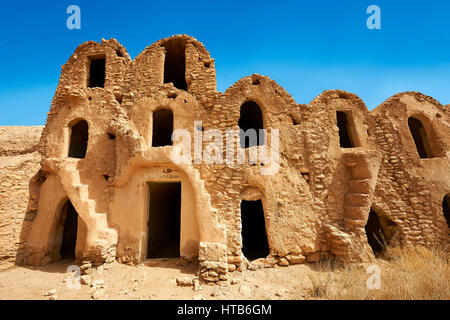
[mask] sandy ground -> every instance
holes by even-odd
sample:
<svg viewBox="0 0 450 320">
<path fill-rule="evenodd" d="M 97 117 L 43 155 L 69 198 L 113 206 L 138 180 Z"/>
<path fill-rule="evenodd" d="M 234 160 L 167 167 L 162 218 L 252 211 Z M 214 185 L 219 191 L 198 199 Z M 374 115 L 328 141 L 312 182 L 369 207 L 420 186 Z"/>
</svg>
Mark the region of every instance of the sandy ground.
<svg viewBox="0 0 450 320">
<path fill-rule="evenodd" d="M 281 299 L 310 299 L 312 289 L 311 276 L 317 276 L 319 272 L 313 270 L 312 266 L 302 265 L 237 272 L 232 273 L 227 283 L 221 286 L 200 283 L 200 288 L 194 290 L 193 286 L 181 286 L 177 284 L 177 279 L 195 278 L 197 267 L 195 263 L 184 265 L 177 260 L 171 259 L 147 261 L 139 266 L 130 266 L 114 262 L 109 269 L 104 271 L 103 266 L 93 270 L 88 276 L 98 283 L 94 286 L 90 285 L 83 285 L 78 289 L 69 289 L 65 281 L 70 282 L 72 275 L 65 272 L 71 262 L 59 262 L 40 267 L 25 267 L 17 266 L 0 272 L 0 299 L 93 299 L 93 294 L 95 299 L 180 299 L 184 300 L 215 299 L 268 299 L 272 300 Z M 56 293 L 46 296 L 47 292 L 52 290 Z"/>
</svg>

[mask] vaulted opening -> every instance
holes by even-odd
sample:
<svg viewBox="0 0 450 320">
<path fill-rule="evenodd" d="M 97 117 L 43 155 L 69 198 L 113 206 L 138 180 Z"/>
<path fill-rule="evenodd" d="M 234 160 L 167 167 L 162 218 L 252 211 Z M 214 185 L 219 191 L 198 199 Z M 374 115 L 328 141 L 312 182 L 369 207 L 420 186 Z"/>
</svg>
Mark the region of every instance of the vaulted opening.
<svg viewBox="0 0 450 320">
<path fill-rule="evenodd" d="M 153 114 L 153 124 L 152 143 L 152 147 L 156 147 L 172 145 L 173 120 L 173 112 L 169 109 L 157 109 Z"/>
<path fill-rule="evenodd" d="M 446 195 L 443 200 L 443 205 L 442 203 L 444 216 L 445 217 L 447 224 L 447 225 L 450 229 L 450 196 L 448 195 Z"/>
<path fill-rule="evenodd" d="M 60 250 L 61 260 L 69 259 L 73 260 L 75 257 L 75 250 L 77 237 L 78 225 L 78 215 L 70 200 L 67 200 L 62 209 L 61 216 L 60 226 L 63 226 L 62 238 L 61 243 Z"/>
<path fill-rule="evenodd" d="M 349 120 L 350 120 L 346 113 L 341 111 L 337 111 L 336 114 L 337 121 L 337 125 L 339 130 L 340 147 L 343 148 L 352 148 L 357 147 L 357 145 L 351 125 L 352 125 Z"/>
<path fill-rule="evenodd" d="M 166 51 L 165 55 L 164 70 L 164 83 L 172 83 L 177 88 L 183 90 L 187 90 L 187 85 L 185 76 L 186 64 L 185 52 L 186 48 L 186 40 L 182 38 L 174 38 L 176 39 L 171 39 L 162 44 Z"/>
<path fill-rule="evenodd" d="M 89 133 L 88 132 L 88 123 L 84 120 L 80 120 L 71 126 L 70 135 L 69 153 L 68 156 L 72 158 L 85 158 L 88 144 Z"/>
<path fill-rule="evenodd" d="M 424 127 L 421 121 L 413 117 L 408 117 L 408 125 L 416 147 L 418 155 L 422 158 L 430 158 L 433 156 L 426 132 Z"/>
<path fill-rule="evenodd" d="M 88 87 L 99 87 L 103 88 L 105 84 L 106 66 L 106 60 L 105 56 L 100 58 L 91 58 L 90 61 L 89 68 L 89 72 Z"/>
<path fill-rule="evenodd" d="M 256 102 L 252 101 L 247 101 L 241 106 L 240 111 L 240 117 L 238 123 L 239 128 L 241 129 L 240 134 L 240 144 L 241 148 L 246 148 L 256 146 L 262 146 L 264 143 L 264 135 L 263 131 L 260 132 L 258 131 L 264 129 L 263 118 L 262 112 L 259 106 Z"/>
<path fill-rule="evenodd" d="M 262 202 L 261 200 L 251 201 L 242 200 L 241 205 L 242 241 L 242 251 L 244 255 L 248 260 L 252 260 L 260 258 L 264 258 L 268 256 L 270 252 L 266 231 L 264 212 Z"/>
<path fill-rule="evenodd" d="M 181 182 L 152 182 L 148 184 L 149 186 L 149 203 L 148 226 L 147 258 L 174 258 L 180 256 L 181 206 Z"/>
<path fill-rule="evenodd" d="M 377 255 L 381 254 L 385 250 L 386 238 L 380 219 L 376 212 L 371 208 L 369 213 L 369 217 L 365 229 L 368 242 L 374 254 Z"/>
</svg>

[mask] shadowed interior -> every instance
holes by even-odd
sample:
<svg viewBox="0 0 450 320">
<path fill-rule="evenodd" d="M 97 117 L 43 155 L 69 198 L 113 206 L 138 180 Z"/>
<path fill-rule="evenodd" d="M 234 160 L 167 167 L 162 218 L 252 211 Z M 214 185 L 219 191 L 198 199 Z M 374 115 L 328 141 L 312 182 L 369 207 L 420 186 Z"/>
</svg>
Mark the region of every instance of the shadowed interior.
<svg viewBox="0 0 450 320">
<path fill-rule="evenodd" d="M 446 219 L 447 225 L 450 229 L 450 196 L 448 195 L 446 195 L 443 200 L 443 211 L 445 219 Z"/>
<path fill-rule="evenodd" d="M 99 87 L 103 88 L 105 84 L 106 66 L 106 58 L 99 58 L 97 59 L 91 59 L 90 61 L 89 76 L 89 82 L 88 87 Z"/>
<path fill-rule="evenodd" d="M 186 63 L 185 53 L 186 47 L 186 40 L 181 38 L 176 39 L 171 39 L 165 42 L 163 46 L 166 50 L 164 66 L 164 83 L 172 83 L 177 88 L 183 90 L 187 90 L 187 85 L 185 77 Z"/>
<path fill-rule="evenodd" d="M 268 256 L 270 252 L 267 238 L 264 213 L 261 200 L 253 201 L 248 201 L 242 200 L 241 205 L 242 240 L 243 244 L 242 249 L 244 255 L 247 259 L 252 260 L 260 258 L 264 258 Z"/>
<path fill-rule="evenodd" d="M 256 141 L 253 141 L 244 135 L 240 133 L 240 142 L 241 148 L 246 148 L 254 146 L 262 146 L 264 143 L 264 134 L 259 135 L 259 130 L 264 129 L 263 120 L 263 116 L 260 108 L 256 102 L 252 101 L 247 101 L 241 106 L 240 113 L 240 117 L 238 122 L 239 128 L 243 130 L 244 132 L 250 129 L 256 130 Z"/>
<path fill-rule="evenodd" d="M 370 209 L 369 216 L 365 229 L 369 245 L 372 249 L 375 255 L 378 255 L 383 252 L 385 248 L 384 244 L 386 240 L 386 237 L 382 228 L 379 217 L 373 209 Z"/>
<path fill-rule="evenodd" d="M 181 182 L 160 183 L 153 182 L 149 184 L 149 206 L 148 229 L 148 235 L 147 258 L 174 258 L 180 256 L 180 236 L 181 204 Z"/>
<path fill-rule="evenodd" d="M 77 237 L 78 223 L 78 214 L 69 199 L 63 206 L 61 217 L 61 225 L 63 225 L 63 232 L 61 245 L 60 250 L 61 259 L 75 259 L 75 250 Z"/>
<path fill-rule="evenodd" d="M 152 143 L 152 147 L 158 147 L 163 146 L 172 145 L 173 120 L 173 114 L 171 110 L 167 109 L 159 109 L 153 113 L 153 120 Z"/>
<path fill-rule="evenodd" d="M 81 120 L 71 127 L 70 143 L 69 150 L 69 157 L 76 158 L 84 158 L 86 155 L 88 140 L 89 133 L 88 132 L 88 124 L 85 120 Z"/>
<path fill-rule="evenodd" d="M 345 112 L 338 111 L 336 112 L 337 120 L 337 125 L 339 130 L 340 146 L 342 148 L 351 148 L 355 147 L 354 141 L 353 141 L 350 130 L 349 129 L 349 125 L 347 116 Z"/>
<path fill-rule="evenodd" d="M 411 116 L 408 120 L 408 125 L 416 147 L 418 153 L 421 158 L 428 158 L 432 157 L 430 145 L 429 145 L 425 130 L 421 121 Z"/>
</svg>

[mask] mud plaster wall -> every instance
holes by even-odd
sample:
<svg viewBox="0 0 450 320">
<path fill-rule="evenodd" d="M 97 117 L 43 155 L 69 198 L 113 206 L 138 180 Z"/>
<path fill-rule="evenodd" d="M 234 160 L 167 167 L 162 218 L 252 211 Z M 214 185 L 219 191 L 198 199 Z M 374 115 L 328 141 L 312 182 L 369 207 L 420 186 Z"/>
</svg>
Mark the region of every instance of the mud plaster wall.
<svg viewBox="0 0 450 320">
<path fill-rule="evenodd" d="M 198 255 L 199 239 L 199 234 L 195 210 L 192 186 L 184 173 L 174 168 L 157 166 L 152 167 L 148 167 L 144 166 L 137 169 L 127 182 L 121 187 L 116 189 L 114 200 L 111 206 L 112 220 L 113 225 L 120 226 L 117 252 L 123 262 L 138 261 L 146 258 L 147 230 L 148 208 L 149 204 L 148 193 L 148 182 L 181 182 L 181 221 L 180 244 L 180 255 L 185 258 L 189 259 Z"/>
<path fill-rule="evenodd" d="M 6 268 L 12 266 L 15 262 L 17 253 L 24 243 L 26 239 L 32 223 L 36 216 L 38 199 L 37 195 L 38 191 L 31 182 L 40 169 L 40 163 L 41 157 L 37 151 L 39 139 L 42 131 L 42 127 L 0 127 L 0 269 Z"/>
</svg>

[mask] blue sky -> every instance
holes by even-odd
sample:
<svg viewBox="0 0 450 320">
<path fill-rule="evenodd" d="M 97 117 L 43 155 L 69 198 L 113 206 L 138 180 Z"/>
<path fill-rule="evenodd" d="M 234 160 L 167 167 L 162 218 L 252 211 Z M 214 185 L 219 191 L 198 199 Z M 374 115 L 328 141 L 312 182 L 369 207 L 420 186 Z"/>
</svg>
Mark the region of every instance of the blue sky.
<svg viewBox="0 0 450 320">
<path fill-rule="evenodd" d="M 309 1 L 238 0 L 216 1 L 212 0 L 170 1 L 80 1 L 1 1 L 0 9 L 0 125 L 43 125 L 59 78 L 61 68 L 78 45 L 86 41 L 115 38 L 126 47 L 133 59 L 146 47 L 161 38 L 185 32 L 203 42 L 216 62 L 218 91 L 224 91 L 242 77 L 255 73 L 266 75 L 278 82 L 300 103 L 308 103 L 325 89 L 340 89 L 355 93 L 372 109 L 397 92 L 413 90 L 432 96 L 445 105 L 450 102 L 450 1 L 442 0 L 415 1 L 397 0 L 384 1 L 370 0 Z M 81 30 L 70 30 L 66 28 L 67 6 L 75 4 L 81 8 Z M 366 27 L 367 7 L 374 4 L 381 8 L 381 30 L 370 30 Z"/>
</svg>

